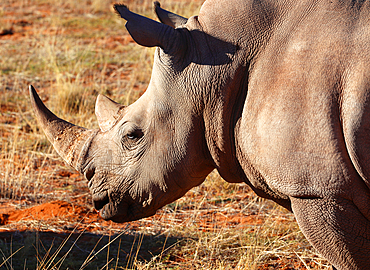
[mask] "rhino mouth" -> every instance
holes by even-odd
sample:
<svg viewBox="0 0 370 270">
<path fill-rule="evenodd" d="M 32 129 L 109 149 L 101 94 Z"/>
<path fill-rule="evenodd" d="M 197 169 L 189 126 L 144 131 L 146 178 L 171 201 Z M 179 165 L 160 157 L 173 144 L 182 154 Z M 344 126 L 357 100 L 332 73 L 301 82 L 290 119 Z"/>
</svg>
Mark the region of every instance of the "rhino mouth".
<svg viewBox="0 0 370 270">
<path fill-rule="evenodd" d="M 94 207 L 98 212 L 101 218 L 105 220 L 110 220 L 119 223 L 131 221 L 138 219 L 134 217 L 132 212 L 131 208 L 128 202 L 121 201 L 120 203 L 116 204 L 110 197 L 108 192 L 104 192 L 100 194 L 93 195 L 93 203 Z"/>
<path fill-rule="evenodd" d="M 140 204 L 135 204 L 135 202 L 130 203 L 124 200 L 116 204 L 110 198 L 108 191 L 100 195 L 93 195 L 93 203 L 94 207 L 98 212 L 101 218 L 105 220 L 110 220 L 117 223 L 121 223 L 138 220 L 146 217 L 154 215 L 156 211 L 152 209 L 151 210 L 144 211 Z"/>
<path fill-rule="evenodd" d="M 107 193 L 104 194 L 100 196 L 96 196 L 93 198 L 93 202 L 94 208 L 98 211 L 99 211 L 104 208 L 105 205 L 109 204 L 109 198 Z"/>
<path fill-rule="evenodd" d="M 110 200 L 108 192 L 104 192 L 102 193 L 93 195 L 93 205 L 94 207 L 98 212 L 101 217 L 106 220 L 113 220 L 116 215 L 118 214 L 117 207 L 113 204 L 111 198 Z"/>
<path fill-rule="evenodd" d="M 111 220 L 115 222 L 124 222 L 129 220 L 128 215 L 126 214 L 120 214 L 117 208 L 111 203 L 109 202 L 103 206 L 100 210 L 98 210 L 101 217 L 106 220 Z M 121 208 L 119 209 L 123 212 L 125 212 L 127 211 Z M 127 209 L 129 207 L 123 207 Z"/>
</svg>

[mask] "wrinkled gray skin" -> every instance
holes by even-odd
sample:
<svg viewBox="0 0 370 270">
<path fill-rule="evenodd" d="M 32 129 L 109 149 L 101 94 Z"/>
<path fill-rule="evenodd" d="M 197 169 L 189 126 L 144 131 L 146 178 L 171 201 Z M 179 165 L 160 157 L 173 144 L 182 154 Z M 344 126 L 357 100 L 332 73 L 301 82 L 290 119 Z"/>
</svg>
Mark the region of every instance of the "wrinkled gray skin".
<svg viewBox="0 0 370 270">
<path fill-rule="evenodd" d="M 58 118 L 45 108 L 32 86 L 30 90 L 37 118 L 55 148 L 66 161 L 86 176 L 93 196 L 94 204 L 104 218 L 119 222 L 129 221 L 153 215 L 157 209 L 184 195 L 189 189 L 200 184 L 215 167 L 227 182 L 247 182 L 259 196 L 268 198 L 293 211 L 301 229 L 313 246 L 338 269 L 370 269 L 370 136 L 370 1 L 340 0 L 325 1 L 299 0 L 206 0 L 198 16 L 186 19 L 163 10 L 156 3 L 156 12 L 162 24 L 137 15 L 120 4 L 114 8 L 127 22 L 126 27 L 136 42 L 144 46 L 157 46 L 151 81 L 145 94 L 131 106 L 124 107 L 102 96 L 98 97 L 96 109 L 100 130 L 87 130 L 73 125 Z"/>
</svg>

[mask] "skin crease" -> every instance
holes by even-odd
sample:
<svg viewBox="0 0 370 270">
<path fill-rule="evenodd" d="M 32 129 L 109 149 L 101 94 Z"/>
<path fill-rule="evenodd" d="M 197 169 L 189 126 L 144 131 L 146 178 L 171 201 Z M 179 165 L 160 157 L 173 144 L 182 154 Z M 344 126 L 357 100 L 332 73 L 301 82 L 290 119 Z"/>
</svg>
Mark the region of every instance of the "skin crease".
<svg viewBox="0 0 370 270">
<path fill-rule="evenodd" d="M 108 101 L 98 101 L 96 107 L 99 123 L 103 130 L 87 131 L 58 119 L 38 103 L 36 91 L 30 91 L 37 116 L 50 141 L 65 160 L 86 176 L 93 196 L 94 204 L 104 218 L 119 222 L 129 221 L 152 215 L 162 206 L 182 196 L 191 188 L 201 183 L 215 167 L 228 182 L 246 182 L 260 196 L 271 199 L 293 212 L 302 231 L 313 246 L 338 269 L 370 269 L 370 167 L 369 110 L 370 56 L 369 39 L 370 3 L 366 1 L 316 0 L 285 1 L 267 0 L 206 0 L 197 16 L 187 19 L 168 16 L 156 6 L 160 20 L 170 26 L 139 17 L 122 6 L 115 8 L 128 22 L 126 26 L 136 42 L 144 46 L 157 46 L 151 81 L 145 94 L 132 105 L 118 110 Z M 114 112 L 110 119 L 105 110 Z"/>
</svg>

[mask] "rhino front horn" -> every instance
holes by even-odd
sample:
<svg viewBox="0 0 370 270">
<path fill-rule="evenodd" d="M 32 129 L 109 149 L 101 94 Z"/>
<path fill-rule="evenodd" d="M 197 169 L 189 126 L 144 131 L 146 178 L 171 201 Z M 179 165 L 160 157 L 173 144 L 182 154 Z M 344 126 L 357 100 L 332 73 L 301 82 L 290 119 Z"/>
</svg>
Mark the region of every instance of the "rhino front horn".
<svg viewBox="0 0 370 270">
<path fill-rule="evenodd" d="M 81 172 L 91 141 L 99 130 L 90 130 L 72 124 L 59 118 L 50 111 L 42 102 L 32 85 L 30 85 L 29 90 L 32 104 L 37 120 L 55 149 L 58 153 L 66 162 L 77 170 Z"/>
</svg>

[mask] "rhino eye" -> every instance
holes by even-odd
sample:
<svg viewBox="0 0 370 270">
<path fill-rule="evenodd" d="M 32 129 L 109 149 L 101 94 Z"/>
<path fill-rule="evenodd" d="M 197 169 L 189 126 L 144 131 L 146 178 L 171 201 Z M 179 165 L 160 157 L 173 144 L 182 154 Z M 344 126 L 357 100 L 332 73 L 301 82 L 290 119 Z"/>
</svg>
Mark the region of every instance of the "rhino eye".
<svg viewBox="0 0 370 270">
<path fill-rule="evenodd" d="M 143 136 L 143 132 L 142 131 L 138 129 L 139 130 L 135 130 L 127 134 L 127 138 L 131 140 L 138 139 L 142 137 Z"/>
</svg>

